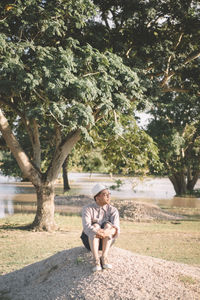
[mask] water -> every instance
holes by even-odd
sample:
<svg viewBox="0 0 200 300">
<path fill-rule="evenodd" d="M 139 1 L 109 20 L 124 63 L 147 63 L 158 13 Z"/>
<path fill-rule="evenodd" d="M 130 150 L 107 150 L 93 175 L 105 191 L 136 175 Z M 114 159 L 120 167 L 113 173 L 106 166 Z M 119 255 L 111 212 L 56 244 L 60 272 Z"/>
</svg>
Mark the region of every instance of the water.
<svg viewBox="0 0 200 300">
<path fill-rule="evenodd" d="M 175 193 L 171 182 L 166 178 L 147 178 L 143 180 L 136 178 L 112 178 L 107 175 L 97 174 L 92 174 L 92 175 L 84 173 L 70 173 L 69 177 L 71 189 L 70 192 L 71 195 L 81 195 L 79 194 L 89 195 L 92 187 L 95 183 L 100 182 L 107 186 L 116 185 L 115 179 L 120 179 L 123 183 L 119 190 L 112 190 L 111 193 L 113 199 L 131 199 L 137 201 L 147 202 L 167 207 L 181 207 L 200 208 L 200 198 L 186 198 L 174 197 Z M 36 208 L 36 196 L 34 187 L 29 183 L 16 182 L 14 178 L 11 178 L 0 176 L 0 218 L 2 218 L 9 214 L 20 212 L 35 212 Z M 59 182 L 56 186 L 56 194 L 62 194 L 63 188 L 62 184 Z M 195 188 L 200 188 L 200 180 L 199 178 Z"/>
</svg>

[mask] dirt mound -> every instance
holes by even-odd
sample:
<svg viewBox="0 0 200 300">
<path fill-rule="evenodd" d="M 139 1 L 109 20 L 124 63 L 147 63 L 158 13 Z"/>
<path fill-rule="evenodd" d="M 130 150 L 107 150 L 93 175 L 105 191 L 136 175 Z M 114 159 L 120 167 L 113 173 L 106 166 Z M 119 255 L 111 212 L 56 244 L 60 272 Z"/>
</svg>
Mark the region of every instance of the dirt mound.
<svg viewBox="0 0 200 300">
<path fill-rule="evenodd" d="M 92 260 L 91 253 L 82 247 L 78 247 L 68 250 L 62 251 L 47 259 L 28 266 L 22 269 L 5 275 L 0 278 L 0 299 L 3 300 L 64 300 L 79 299 L 92 300 L 96 299 L 111 300 L 148 300 L 152 299 L 171 300 L 179 299 L 183 300 L 200 300 L 200 268 L 190 266 L 145 256 L 137 255 L 123 249 L 112 247 L 110 251 L 110 261 L 113 265 L 113 269 L 92 273 Z"/>
<path fill-rule="evenodd" d="M 185 217 L 164 211 L 156 205 L 142 202 L 138 202 L 131 200 L 119 200 L 112 203 L 119 211 L 121 218 L 132 221 L 139 222 L 148 221 L 146 222 L 157 220 L 177 220 L 182 219 Z M 61 207 L 64 209 L 67 207 L 70 212 L 81 213 L 82 207 L 94 201 L 93 199 L 85 195 L 81 195 L 77 196 L 55 196 L 55 203 L 57 207 Z"/>
<path fill-rule="evenodd" d="M 114 204 L 116 208 L 118 208 L 121 219 L 122 218 L 130 221 L 141 222 L 147 221 L 147 222 L 151 221 L 168 220 L 177 220 L 185 218 L 182 216 L 163 211 L 161 208 L 156 205 L 151 204 L 142 202 L 138 202 L 129 200 L 124 200 L 122 201 L 116 201 Z"/>
</svg>

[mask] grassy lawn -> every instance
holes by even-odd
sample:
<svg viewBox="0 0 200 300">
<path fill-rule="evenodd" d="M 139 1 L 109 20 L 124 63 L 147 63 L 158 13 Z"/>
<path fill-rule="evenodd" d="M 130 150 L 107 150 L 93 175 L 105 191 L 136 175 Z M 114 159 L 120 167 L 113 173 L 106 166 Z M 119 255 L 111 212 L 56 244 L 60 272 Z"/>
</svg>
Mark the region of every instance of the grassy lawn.
<svg viewBox="0 0 200 300">
<path fill-rule="evenodd" d="M 121 224 L 121 234 L 120 238 L 117 243 L 117 246 L 131 251 L 137 253 L 173 261 L 196 265 L 200 265 L 200 221 L 184 221 L 171 223 L 170 221 L 165 222 L 161 223 L 134 223 L 122 221 Z"/>
<path fill-rule="evenodd" d="M 22 268 L 27 265 L 44 259 L 60 251 L 78 246 L 82 246 L 80 238 L 80 234 L 82 229 L 81 220 L 80 216 L 64 216 L 56 214 L 55 218 L 60 229 L 53 233 L 27 231 L 21 228 L 23 226 L 32 222 L 34 218 L 34 214 L 16 214 L 0 220 L 0 274 L 4 274 Z M 174 222 L 167 221 L 156 223 L 137 223 L 121 220 L 121 234 L 115 245 L 118 247 L 129 250 L 136 253 L 155 257 L 200 266 L 200 222 L 199 218 L 191 218 L 186 221 Z"/>
</svg>

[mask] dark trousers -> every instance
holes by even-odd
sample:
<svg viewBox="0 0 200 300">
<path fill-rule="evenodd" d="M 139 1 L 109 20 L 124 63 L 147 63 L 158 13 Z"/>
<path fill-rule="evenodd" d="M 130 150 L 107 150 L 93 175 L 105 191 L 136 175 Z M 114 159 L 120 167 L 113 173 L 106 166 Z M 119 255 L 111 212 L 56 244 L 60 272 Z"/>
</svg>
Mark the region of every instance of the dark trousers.
<svg viewBox="0 0 200 300">
<path fill-rule="evenodd" d="M 88 236 L 83 232 L 85 231 L 82 231 L 81 237 L 80 237 L 83 243 L 83 244 L 85 247 L 86 248 L 90 251 L 91 251 L 90 247 L 89 240 Z M 99 248 L 99 250 L 102 250 L 102 239 L 100 239 Z M 102 230 L 104 228 L 107 223 L 111 223 L 109 222 L 104 222 L 101 226 Z"/>
</svg>

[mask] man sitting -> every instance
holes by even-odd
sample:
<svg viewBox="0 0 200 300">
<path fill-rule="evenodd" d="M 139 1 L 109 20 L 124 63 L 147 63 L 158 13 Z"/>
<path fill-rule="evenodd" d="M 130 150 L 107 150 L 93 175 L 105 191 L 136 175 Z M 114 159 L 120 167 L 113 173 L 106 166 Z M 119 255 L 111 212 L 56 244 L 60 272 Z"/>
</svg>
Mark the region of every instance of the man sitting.
<svg viewBox="0 0 200 300">
<path fill-rule="evenodd" d="M 93 187 L 92 192 L 95 202 L 83 207 L 82 213 L 82 217 L 83 231 L 81 237 L 84 245 L 87 249 L 92 251 L 94 262 L 94 266 L 93 271 L 99 271 L 103 269 L 111 269 L 112 265 L 108 263 L 108 253 L 111 246 L 114 242 L 119 233 L 120 229 L 119 222 L 119 212 L 114 206 L 110 205 L 110 192 L 103 184 L 97 184 Z M 99 258 L 99 250 L 102 250 L 102 254 L 101 258 Z"/>
</svg>

